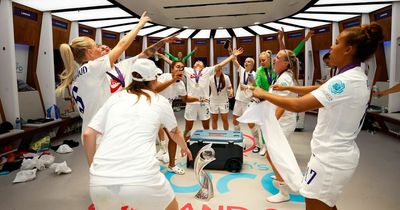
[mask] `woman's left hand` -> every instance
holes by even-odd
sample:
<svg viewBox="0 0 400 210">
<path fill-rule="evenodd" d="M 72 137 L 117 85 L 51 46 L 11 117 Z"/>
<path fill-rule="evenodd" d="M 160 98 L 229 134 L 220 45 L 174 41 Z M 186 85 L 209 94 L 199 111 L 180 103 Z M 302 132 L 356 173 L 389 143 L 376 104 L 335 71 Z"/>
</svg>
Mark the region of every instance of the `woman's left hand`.
<svg viewBox="0 0 400 210">
<path fill-rule="evenodd" d="M 187 155 L 187 156 L 189 160 L 193 160 L 192 154 L 190 150 L 186 147 L 187 148 L 182 148 L 181 151 L 181 155 L 182 157 Z"/>
</svg>

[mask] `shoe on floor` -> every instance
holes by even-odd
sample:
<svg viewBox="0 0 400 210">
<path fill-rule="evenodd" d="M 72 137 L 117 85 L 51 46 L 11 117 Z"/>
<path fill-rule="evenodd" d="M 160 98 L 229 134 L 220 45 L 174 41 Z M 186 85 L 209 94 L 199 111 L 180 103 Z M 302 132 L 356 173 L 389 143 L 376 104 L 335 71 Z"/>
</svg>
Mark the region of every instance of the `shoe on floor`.
<svg viewBox="0 0 400 210">
<path fill-rule="evenodd" d="M 185 170 L 184 169 L 177 166 L 172 167 L 172 168 L 168 166 L 167 169 L 167 171 L 174 173 L 178 175 L 182 175 L 185 174 Z"/>
<path fill-rule="evenodd" d="M 276 176 L 274 175 L 272 175 L 271 178 L 273 180 L 277 180 Z"/>
<path fill-rule="evenodd" d="M 279 192 L 279 193 L 269 197 L 268 196 L 266 200 L 271 203 L 278 203 L 285 202 L 290 200 L 290 198 L 289 194 L 285 194 L 280 191 Z"/>
</svg>

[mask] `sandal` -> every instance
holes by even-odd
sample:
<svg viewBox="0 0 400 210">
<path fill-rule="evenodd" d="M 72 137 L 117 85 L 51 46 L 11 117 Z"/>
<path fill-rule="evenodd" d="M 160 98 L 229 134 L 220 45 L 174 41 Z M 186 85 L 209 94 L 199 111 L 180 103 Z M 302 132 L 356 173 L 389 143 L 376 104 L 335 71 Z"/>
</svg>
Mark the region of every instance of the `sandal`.
<svg viewBox="0 0 400 210">
<path fill-rule="evenodd" d="M 167 171 L 174 173 L 178 175 L 182 175 L 185 174 L 185 170 L 184 169 L 177 166 L 172 167 L 172 168 L 168 166 L 167 169 Z"/>
</svg>

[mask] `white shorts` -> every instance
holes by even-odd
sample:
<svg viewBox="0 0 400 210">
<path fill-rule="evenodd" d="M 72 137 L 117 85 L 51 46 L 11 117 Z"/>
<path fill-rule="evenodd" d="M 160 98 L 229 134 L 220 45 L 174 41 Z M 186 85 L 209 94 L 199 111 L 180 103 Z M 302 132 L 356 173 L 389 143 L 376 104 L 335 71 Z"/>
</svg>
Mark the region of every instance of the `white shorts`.
<svg viewBox="0 0 400 210">
<path fill-rule="evenodd" d="M 241 116 L 244 113 L 248 106 L 247 107 L 248 103 L 249 102 L 244 102 L 236 100 L 235 103 L 233 111 L 233 115 L 237 116 Z"/>
<path fill-rule="evenodd" d="M 225 114 L 229 112 L 229 102 L 225 102 L 227 103 L 210 103 L 210 110 L 211 114 L 217 114 L 222 113 L 220 114 Z"/>
<path fill-rule="evenodd" d="M 320 200 L 326 204 L 331 207 L 335 206 L 340 194 L 342 193 L 345 184 L 350 180 L 354 173 L 356 168 L 350 169 L 340 169 L 328 166 L 322 163 L 319 159 L 312 155 L 308 164 L 307 172 L 301 186 L 300 190 L 300 194 L 307 198 Z"/>
<path fill-rule="evenodd" d="M 170 204 L 175 197 L 175 195 L 170 185 L 163 174 L 159 174 L 153 183 L 143 183 L 143 185 L 128 185 L 130 184 L 118 185 L 90 186 L 90 195 L 93 202 L 96 210 L 102 210 L 121 209 L 121 207 L 127 205 L 131 208 L 133 208 L 136 210 L 147 210 L 145 209 L 164 210 Z"/>
<path fill-rule="evenodd" d="M 210 107 L 209 103 L 203 103 L 202 105 L 200 104 L 187 104 L 185 109 L 184 118 L 189 121 L 204 120 L 209 120 L 210 118 Z"/>
</svg>

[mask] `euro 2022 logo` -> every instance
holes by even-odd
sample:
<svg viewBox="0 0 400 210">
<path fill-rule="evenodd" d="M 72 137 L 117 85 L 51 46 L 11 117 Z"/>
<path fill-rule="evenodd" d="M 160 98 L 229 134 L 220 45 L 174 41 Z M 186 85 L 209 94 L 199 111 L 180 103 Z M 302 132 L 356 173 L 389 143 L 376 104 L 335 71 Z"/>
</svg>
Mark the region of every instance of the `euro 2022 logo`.
<svg viewBox="0 0 400 210">
<path fill-rule="evenodd" d="M 337 94 L 341 94 L 343 92 L 345 88 L 345 84 L 341 81 L 340 80 L 337 80 L 330 82 L 329 87 L 330 92 L 337 95 Z"/>
</svg>

